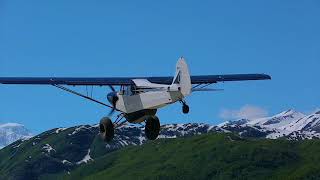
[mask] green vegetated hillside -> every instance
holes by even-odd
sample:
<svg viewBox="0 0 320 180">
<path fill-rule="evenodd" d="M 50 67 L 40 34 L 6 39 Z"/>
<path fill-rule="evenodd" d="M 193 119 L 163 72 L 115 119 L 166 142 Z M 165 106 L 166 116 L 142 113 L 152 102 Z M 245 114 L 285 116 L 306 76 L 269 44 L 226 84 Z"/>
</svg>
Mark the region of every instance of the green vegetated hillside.
<svg viewBox="0 0 320 180">
<path fill-rule="evenodd" d="M 54 179 L 148 179 L 320 179 L 320 167 L 318 163 L 320 159 L 320 140 L 291 141 L 285 140 L 275 140 L 248 138 L 242 138 L 230 133 L 215 133 L 175 139 L 161 139 L 154 141 L 150 141 L 140 146 L 129 146 L 112 151 L 106 152 L 104 144 L 92 129 L 85 129 L 76 136 L 71 136 L 75 129 L 68 129 L 62 132 L 49 131 L 24 142 L 17 142 L 0 151 L 0 179 L 43 179 L 47 180 Z M 74 163 L 82 159 L 88 153 L 87 149 L 91 149 L 90 155 L 93 160 L 78 165 Z M 45 147 L 49 143 L 54 149 L 49 153 Z M 71 162 L 62 163 L 63 158 Z"/>
<path fill-rule="evenodd" d="M 70 175 L 65 174 L 57 177 L 65 179 L 166 179 L 320 179 L 320 167 L 318 163 L 320 159 L 320 140 L 292 141 L 282 140 L 242 139 L 232 134 L 212 134 L 196 136 L 189 138 L 167 139 L 150 142 L 142 146 L 128 147 L 101 157 L 70 172 Z"/>
</svg>

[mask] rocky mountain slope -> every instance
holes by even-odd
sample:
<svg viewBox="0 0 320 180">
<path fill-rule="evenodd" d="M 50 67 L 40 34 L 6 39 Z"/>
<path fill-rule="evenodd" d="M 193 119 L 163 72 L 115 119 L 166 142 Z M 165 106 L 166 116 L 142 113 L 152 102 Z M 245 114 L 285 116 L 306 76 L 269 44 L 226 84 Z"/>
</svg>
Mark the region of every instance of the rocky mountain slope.
<svg viewBox="0 0 320 180">
<path fill-rule="evenodd" d="M 1 150 L 0 153 L 0 173 L 14 179 L 35 179 L 39 178 L 39 175 L 47 175 L 59 173 L 66 173 L 79 166 L 95 160 L 95 159 L 124 147 L 132 145 L 141 145 L 145 143 L 146 139 L 144 135 L 144 127 L 130 126 L 125 126 L 116 130 L 114 139 L 112 142 L 108 143 L 103 142 L 99 136 L 98 126 L 83 125 L 69 128 L 59 128 L 48 131 L 33 137 L 27 140 L 19 140 Z M 209 132 L 223 132 L 219 127 L 202 124 L 173 124 L 162 126 L 159 138 L 169 138 L 186 137 L 201 134 L 205 134 Z"/>
<path fill-rule="evenodd" d="M 0 124 L 0 149 L 20 139 L 26 139 L 31 137 L 32 136 L 31 132 L 22 125 L 21 124 L 13 123 L 7 123 L 5 124 Z"/>
</svg>

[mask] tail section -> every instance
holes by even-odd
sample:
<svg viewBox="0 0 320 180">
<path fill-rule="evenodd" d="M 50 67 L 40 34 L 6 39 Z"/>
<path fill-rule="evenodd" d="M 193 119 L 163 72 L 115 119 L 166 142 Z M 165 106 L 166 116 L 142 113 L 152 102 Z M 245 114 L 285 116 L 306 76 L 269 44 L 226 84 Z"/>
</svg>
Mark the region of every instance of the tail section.
<svg viewBox="0 0 320 180">
<path fill-rule="evenodd" d="M 191 92 L 192 86 L 191 82 L 189 69 L 187 64 L 184 58 L 182 56 L 178 61 L 176 67 L 176 74 L 175 76 L 172 84 L 178 84 L 181 92 L 184 97 L 189 95 Z"/>
</svg>

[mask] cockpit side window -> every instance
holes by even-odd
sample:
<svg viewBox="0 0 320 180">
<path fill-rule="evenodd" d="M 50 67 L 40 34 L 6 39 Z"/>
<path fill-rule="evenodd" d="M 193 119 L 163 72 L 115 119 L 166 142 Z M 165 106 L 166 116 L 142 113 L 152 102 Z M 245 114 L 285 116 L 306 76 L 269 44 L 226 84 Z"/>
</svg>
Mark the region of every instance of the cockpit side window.
<svg viewBox="0 0 320 180">
<path fill-rule="evenodd" d="M 136 87 L 132 85 L 130 86 L 126 86 L 124 90 L 124 95 L 128 95 L 129 96 L 137 94 L 136 89 Z"/>
<path fill-rule="evenodd" d="M 179 84 L 180 82 L 180 77 L 181 79 L 180 74 L 181 76 L 180 70 L 176 77 L 173 84 Z"/>
</svg>

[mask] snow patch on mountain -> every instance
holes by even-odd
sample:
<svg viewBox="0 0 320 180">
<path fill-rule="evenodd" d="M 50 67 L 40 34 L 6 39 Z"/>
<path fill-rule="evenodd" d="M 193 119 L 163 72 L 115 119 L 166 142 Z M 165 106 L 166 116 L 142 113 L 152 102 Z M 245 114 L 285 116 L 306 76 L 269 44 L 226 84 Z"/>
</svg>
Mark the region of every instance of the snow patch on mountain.
<svg viewBox="0 0 320 180">
<path fill-rule="evenodd" d="M 45 147 L 44 145 L 42 149 L 46 151 L 47 153 L 51 153 L 51 151 L 57 152 L 56 151 L 53 147 L 52 149 L 52 146 L 49 144 L 45 144 Z"/>
<path fill-rule="evenodd" d="M 59 128 L 54 132 L 57 134 L 67 129 L 68 128 Z"/>
<path fill-rule="evenodd" d="M 72 163 L 70 161 L 66 160 L 62 160 L 62 162 L 61 160 L 62 164 L 72 165 Z"/>
<path fill-rule="evenodd" d="M 89 127 L 85 125 L 81 126 L 77 128 L 70 134 L 68 135 L 70 136 L 74 135 L 81 131 L 86 130 L 93 127 L 89 126 L 91 127 Z"/>
<path fill-rule="evenodd" d="M 90 155 L 91 150 L 89 149 L 88 148 L 88 152 L 84 158 L 80 161 L 75 164 L 79 165 L 83 163 L 87 163 L 86 164 L 90 161 L 94 161 L 93 160 Z"/>
<path fill-rule="evenodd" d="M 222 123 L 216 126 L 219 126 L 217 127 L 230 126 L 238 126 L 246 124 L 250 122 L 250 120 L 248 119 L 239 119 L 241 120 L 231 121 L 227 121 Z"/>
</svg>

